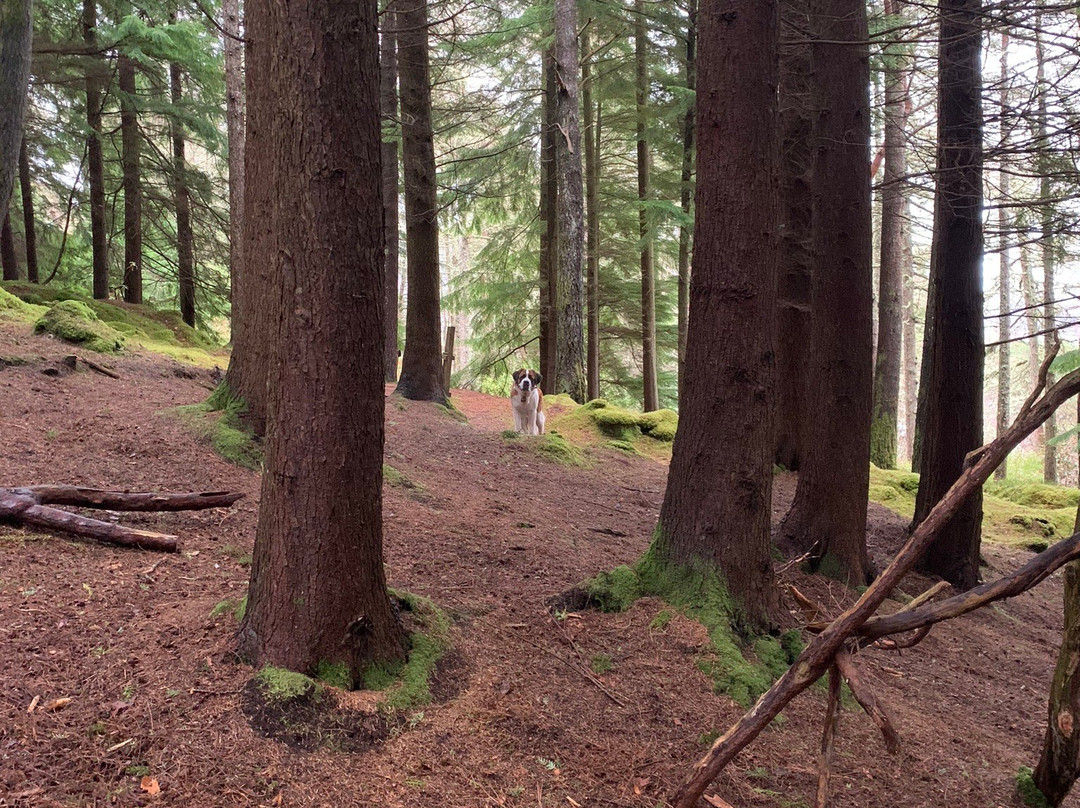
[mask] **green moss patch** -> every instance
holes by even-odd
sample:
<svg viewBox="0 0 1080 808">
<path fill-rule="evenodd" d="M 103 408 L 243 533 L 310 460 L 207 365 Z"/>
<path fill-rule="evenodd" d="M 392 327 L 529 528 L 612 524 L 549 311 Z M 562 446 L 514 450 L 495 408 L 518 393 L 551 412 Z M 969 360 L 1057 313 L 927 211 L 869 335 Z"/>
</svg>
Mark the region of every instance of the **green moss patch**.
<svg viewBox="0 0 1080 808">
<path fill-rule="evenodd" d="M 384 463 L 382 467 L 384 483 L 390 486 L 419 491 L 424 491 L 424 486 L 414 481 L 402 472 L 390 465 Z"/>
<path fill-rule="evenodd" d="M 118 331 L 100 320 L 94 311 L 87 305 L 78 301 L 68 300 L 54 304 L 35 322 L 34 333 L 49 333 L 63 340 L 97 352 L 114 354 L 123 351 L 125 339 Z"/>
<path fill-rule="evenodd" d="M 165 415 L 176 418 L 202 440 L 208 443 L 223 458 L 239 466 L 257 471 L 262 467 L 263 455 L 262 448 L 251 429 L 245 423 L 243 417 L 247 409 L 245 401 L 231 394 L 226 384 L 222 382 L 207 400 L 199 404 L 179 406 L 163 411 Z"/>
<path fill-rule="evenodd" d="M 4 318 L 31 322 L 35 321 L 45 313 L 46 307 L 26 302 L 10 292 L 0 285 L 0 317 Z"/>
<path fill-rule="evenodd" d="M 678 422 L 678 415 L 673 410 L 663 410 L 647 413 L 641 413 L 617 407 L 600 398 L 579 406 L 566 396 L 545 396 L 545 407 L 548 411 L 548 430 L 557 432 L 572 444 L 581 447 L 603 447 L 641 455 L 663 461 L 669 460 Z"/>
<path fill-rule="evenodd" d="M 263 667 L 256 675 L 255 681 L 264 697 L 267 701 L 280 703 L 305 698 L 320 699 L 323 694 L 323 688 L 312 678 L 297 672 L 268 665 Z"/>
<path fill-rule="evenodd" d="M 639 598 L 649 596 L 660 598 L 706 628 L 710 641 L 709 647 L 696 661 L 697 667 L 712 679 L 716 691 L 727 695 L 741 705 L 748 706 L 772 684 L 801 653 L 802 645 L 798 631 L 790 631 L 778 637 L 742 634 L 743 621 L 739 605 L 731 598 L 726 584 L 714 569 L 670 564 L 660 560 L 657 549 L 658 537 L 643 557 L 633 566 L 621 566 L 580 584 L 591 603 L 606 611 L 623 611 Z"/>
<path fill-rule="evenodd" d="M 1050 803 L 1036 785 L 1033 778 L 1033 770 L 1021 765 L 1015 777 L 1017 791 L 1025 806 L 1032 808 L 1050 808 Z"/>
<path fill-rule="evenodd" d="M 432 699 L 432 682 L 438 664 L 450 647 L 450 621 L 446 614 L 429 599 L 406 592 L 390 590 L 391 596 L 397 599 L 405 621 L 410 624 L 410 638 L 411 646 L 407 661 L 370 665 L 363 675 L 365 689 L 386 691 L 386 696 L 379 704 L 380 710 L 387 712 L 398 712 L 430 703 Z"/>
</svg>

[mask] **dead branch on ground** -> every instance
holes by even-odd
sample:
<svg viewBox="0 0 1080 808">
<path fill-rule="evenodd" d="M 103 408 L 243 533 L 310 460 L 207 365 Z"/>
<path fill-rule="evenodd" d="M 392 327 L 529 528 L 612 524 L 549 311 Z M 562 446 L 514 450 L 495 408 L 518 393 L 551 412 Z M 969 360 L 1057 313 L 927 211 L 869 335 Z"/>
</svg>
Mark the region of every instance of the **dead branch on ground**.
<svg viewBox="0 0 1080 808">
<path fill-rule="evenodd" d="M 17 488 L 0 488 L 0 521 L 59 531 L 81 538 L 89 538 L 122 546 L 167 552 L 178 552 L 177 536 L 133 528 L 86 517 L 50 506 L 59 505 L 119 511 L 175 511 L 227 507 L 243 497 L 243 493 L 227 492 L 201 492 L 171 494 L 144 492 L 119 492 L 63 485 L 43 485 Z"/>
</svg>

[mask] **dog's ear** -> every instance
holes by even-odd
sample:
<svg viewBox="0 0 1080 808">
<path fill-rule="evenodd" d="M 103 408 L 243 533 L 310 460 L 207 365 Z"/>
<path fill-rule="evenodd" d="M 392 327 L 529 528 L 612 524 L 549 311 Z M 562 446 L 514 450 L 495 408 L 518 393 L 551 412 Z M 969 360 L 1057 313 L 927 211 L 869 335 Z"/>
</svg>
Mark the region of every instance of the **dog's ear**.
<svg viewBox="0 0 1080 808">
<path fill-rule="evenodd" d="M 523 368 L 513 372 L 512 377 L 515 383 L 518 383 L 522 377 L 526 374 L 526 370 Z"/>
<path fill-rule="evenodd" d="M 539 387 L 542 382 L 542 375 L 537 371 L 529 371 L 530 378 L 533 382 L 534 386 Z"/>
</svg>

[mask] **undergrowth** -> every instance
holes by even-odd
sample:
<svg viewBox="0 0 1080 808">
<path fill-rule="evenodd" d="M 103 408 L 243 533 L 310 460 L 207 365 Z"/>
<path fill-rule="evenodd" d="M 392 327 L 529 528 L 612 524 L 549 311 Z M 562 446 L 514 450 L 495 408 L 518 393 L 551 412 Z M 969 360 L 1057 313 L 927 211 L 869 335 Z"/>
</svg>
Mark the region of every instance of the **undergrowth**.
<svg viewBox="0 0 1080 808">
<path fill-rule="evenodd" d="M 248 409 L 243 399 L 232 394 L 226 383 L 222 382 L 204 402 L 172 408 L 163 412 L 181 421 L 201 439 L 209 443 L 216 452 L 225 459 L 239 466 L 253 470 L 260 470 L 263 458 L 262 448 L 251 430 L 242 419 Z"/>
<path fill-rule="evenodd" d="M 1036 785 L 1033 778 L 1033 771 L 1029 767 L 1021 766 L 1015 776 L 1016 789 L 1024 804 L 1030 808 L 1050 808 L 1051 804 Z"/>
</svg>

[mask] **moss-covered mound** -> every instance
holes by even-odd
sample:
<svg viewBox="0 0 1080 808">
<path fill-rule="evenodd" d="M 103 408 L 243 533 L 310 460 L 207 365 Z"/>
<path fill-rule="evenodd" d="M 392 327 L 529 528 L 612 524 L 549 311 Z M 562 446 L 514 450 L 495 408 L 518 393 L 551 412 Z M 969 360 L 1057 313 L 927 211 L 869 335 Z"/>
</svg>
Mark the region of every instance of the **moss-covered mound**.
<svg viewBox="0 0 1080 808">
<path fill-rule="evenodd" d="M 0 317 L 11 319 L 34 321 L 44 313 L 46 307 L 29 304 L 8 291 L 0 285 Z"/>
<path fill-rule="evenodd" d="M 663 410 L 647 413 L 640 413 L 616 407 L 603 399 L 597 399 L 579 406 L 566 396 L 545 396 L 545 406 L 548 411 L 547 429 L 554 431 L 574 446 L 604 447 L 663 460 L 669 459 L 678 423 L 678 416 L 673 410 Z"/>
<path fill-rule="evenodd" d="M 35 333 L 48 333 L 66 341 L 77 344 L 94 351 L 105 353 L 120 353 L 124 346 L 124 338 L 119 332 L 100 320 L 92 309 L 85 304 L 74 300 L 59 302 L 50 307 L 35 324 L 34 329 Z"/>
</svg>

